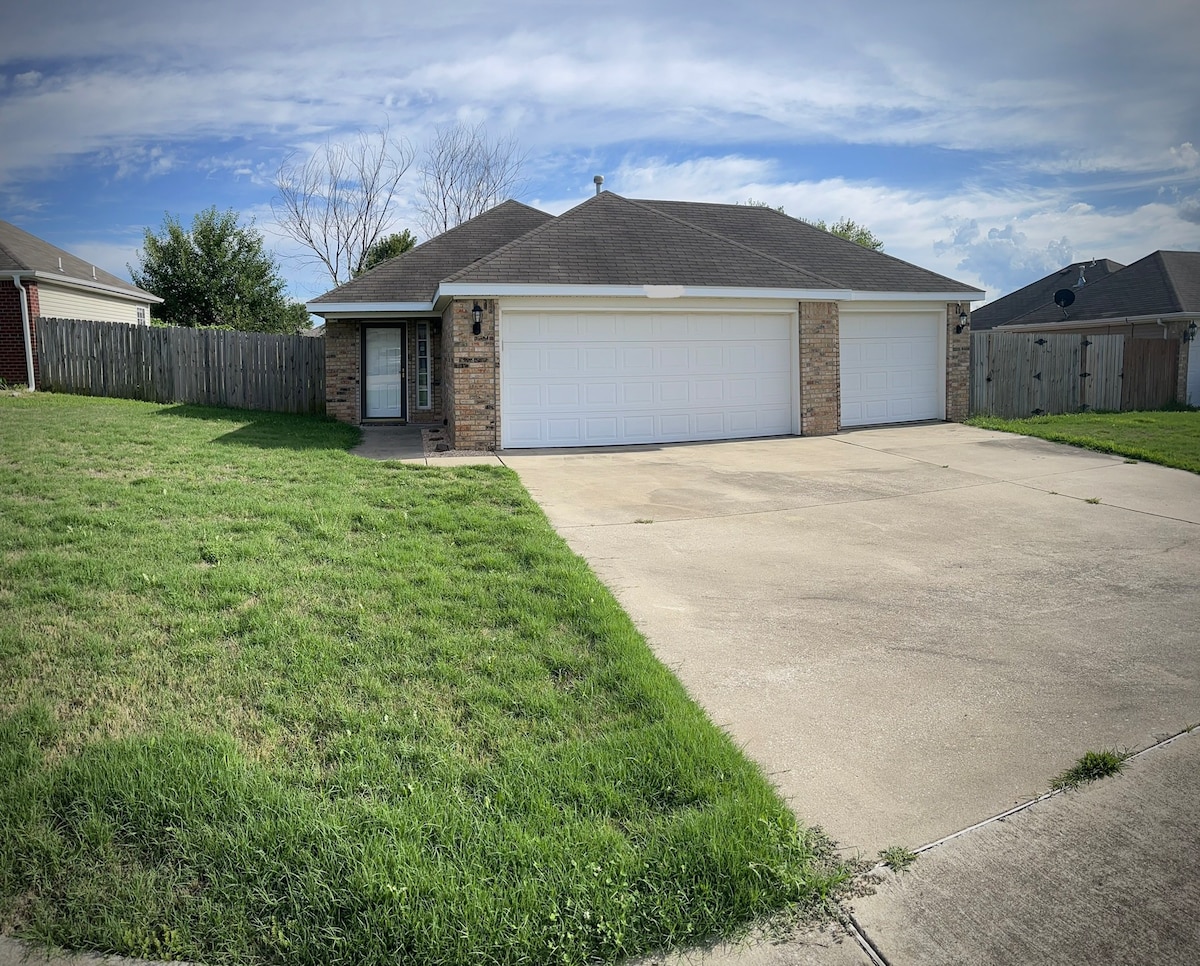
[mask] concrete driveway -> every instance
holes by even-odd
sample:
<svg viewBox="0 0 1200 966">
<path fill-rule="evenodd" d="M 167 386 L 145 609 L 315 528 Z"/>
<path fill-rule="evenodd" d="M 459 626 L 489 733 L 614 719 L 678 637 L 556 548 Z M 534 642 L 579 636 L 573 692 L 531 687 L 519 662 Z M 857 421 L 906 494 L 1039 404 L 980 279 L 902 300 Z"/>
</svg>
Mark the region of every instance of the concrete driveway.
<svg viewBox="0 0 1200 966">
<path fill-rule="evenodd" d="M 759 760 L 804 820 L 824 826 L 842 845 L 869 855 L 889 844 L 918 847 L 1031 798 L 1089 748 L 1140 749 L 1200 719 L 1200 476 L 1034 440 L 949 423 L 851 432 L 828 438 L 794 438 L 609 450 L 503 453 L 559 531 L 612 588 L 663 661 L 675 670 L 695 698 Z"/>
</svg>

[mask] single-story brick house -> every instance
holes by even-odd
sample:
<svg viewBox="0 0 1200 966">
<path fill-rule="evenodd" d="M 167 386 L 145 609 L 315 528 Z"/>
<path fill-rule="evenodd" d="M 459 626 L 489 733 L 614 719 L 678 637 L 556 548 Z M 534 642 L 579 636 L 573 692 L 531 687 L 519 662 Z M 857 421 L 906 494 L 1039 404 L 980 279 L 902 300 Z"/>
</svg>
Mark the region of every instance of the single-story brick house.
<svg viewBox="0 0 1200 966">
<path fill-rule="evenodd" d="M 112 274 L 5 221 L 0 221 L 0 381 L 28 384 L 31 365 L 36 384 L 37 319 L 42 318 L 61 318 L 148 324 L 152 306 L 163 300 Z"/>
<path fill-rule="evenodd" d="M 1181 344 L 1178 360 L 1175 399 L 1200 407 L 1200 340 L 1195 339 L 1200 323 L 1200 251 L 1159 251 L 1126 266 L 1106 259 L 1084 263 L 1076 263 L 978 310 L 978 316 L 986 316 L 986 326 L 1002 332 L 1067 333 L 1082 335 L 1122 335 L 1132 339 L 1173 340 Z M 1055 292 L 1069 291 L 1066 306 L 1055 303 Z"/>
<path fill-rule="evenodd" d="M 843 427 L 895 422 L 966 418 L 968 405 L 969 303 L 984 296 L 978 289 L 838 238 L 771 209 L 750 206 L 635 200 L 604 191 L 558 218 L 511 200 L 309 302 L 308 310 L 325 319 L 327 412 L 354 425 L 385 420 L 445 424 L 453 447 L 481 449 L 650 443 L 836 432 Z"/>
</svg>

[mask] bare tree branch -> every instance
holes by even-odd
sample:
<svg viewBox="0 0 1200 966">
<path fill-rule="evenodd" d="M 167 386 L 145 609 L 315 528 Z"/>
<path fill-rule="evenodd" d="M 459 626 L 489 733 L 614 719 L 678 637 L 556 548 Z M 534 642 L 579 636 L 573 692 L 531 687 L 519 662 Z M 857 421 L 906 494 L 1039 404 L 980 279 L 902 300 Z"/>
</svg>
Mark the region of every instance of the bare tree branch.
<svg viewBox="0 0 1200 966">
<path fill-rule="evenodd" d="M 361 131 L 352 142 L 327 143 L 302 163 L 292 155 L 283 162 L 275 178 L 277 196 L 272 205 L 278 224 L 287 235 L 313 252 L 312 257 L 322 264 L 336 286 L 352 278 L 367 252 L 390 229 L 391 211 L 400 182 L 413 160 L 413 150 L 405 139 L 393 139 L 386 125 L 373 135 Z"/>
<path fill-rule="evenodd" d="M 422 217 L 421 226 L 427 237 L 434 237 L 487 210 L 515 192 L 521 182 L 520 173 L 526 158 L 511 135 L 491 141 L 482 123 L 472 127 L 456 123 L 445 127 L 439 126 L 428 144 L 419 171 L 421 180 L 417 205 Z"/>
</svg>

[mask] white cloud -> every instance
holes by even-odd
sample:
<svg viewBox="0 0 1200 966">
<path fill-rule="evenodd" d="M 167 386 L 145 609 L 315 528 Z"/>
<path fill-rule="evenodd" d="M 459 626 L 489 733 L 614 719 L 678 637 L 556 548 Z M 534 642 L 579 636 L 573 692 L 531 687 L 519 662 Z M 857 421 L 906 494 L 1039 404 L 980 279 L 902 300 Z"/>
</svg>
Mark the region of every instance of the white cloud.
<svg viewBox="0 0 1200 966">
<path fill-rule="evenodd" d="M 1192 169 L 1200 165 L 1200 152 L 1195 148 L 1191 142 L 1185 142 L 1176 147 L 1171 147 L 1169 153 L 1179 168 Z"/>
<path fill-rule="evenodd" d="M 39 72 L 35 70 L 20 73 L 15 75 L 13 79 L 15 85 L 20 88 L 29 88 L 36 87 L 41 80 L 43 75 Z"/>
</svg>

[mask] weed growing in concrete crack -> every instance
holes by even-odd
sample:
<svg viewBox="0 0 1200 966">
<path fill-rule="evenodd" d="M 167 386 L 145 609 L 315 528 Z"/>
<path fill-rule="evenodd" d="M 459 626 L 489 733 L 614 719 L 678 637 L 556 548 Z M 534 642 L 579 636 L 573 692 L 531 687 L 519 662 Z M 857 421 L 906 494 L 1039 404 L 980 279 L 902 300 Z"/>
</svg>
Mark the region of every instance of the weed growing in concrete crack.
<svg viewBox="0 0 1200 966">
<path fill-rule="evenodd" d="M 917 857 L 916 853 L 904 846 L 894 845 L 879 851 L 880 860 L 891 869 L 898 872 L 904 871 L 916 861 Z"/>
<path fill-rule="evenodd" d="M 1051 791 L 1072 790 L 1092 781 L 1117 774 L 1123 769 L 1128 753 L 1119 752 L 1114 750 L 1103 750 L 1098 752 L 1090 751 L 1086 753 L 1071 767 L 1053 779 L 1050 786 Z"/>
<path fill-rule="evenodd" d="M 1088 498 L 1084 501 L 1089 504 L 1099 504 L 1101 501 L 1101 499 L 1097 497 Z"/>
</svg>

